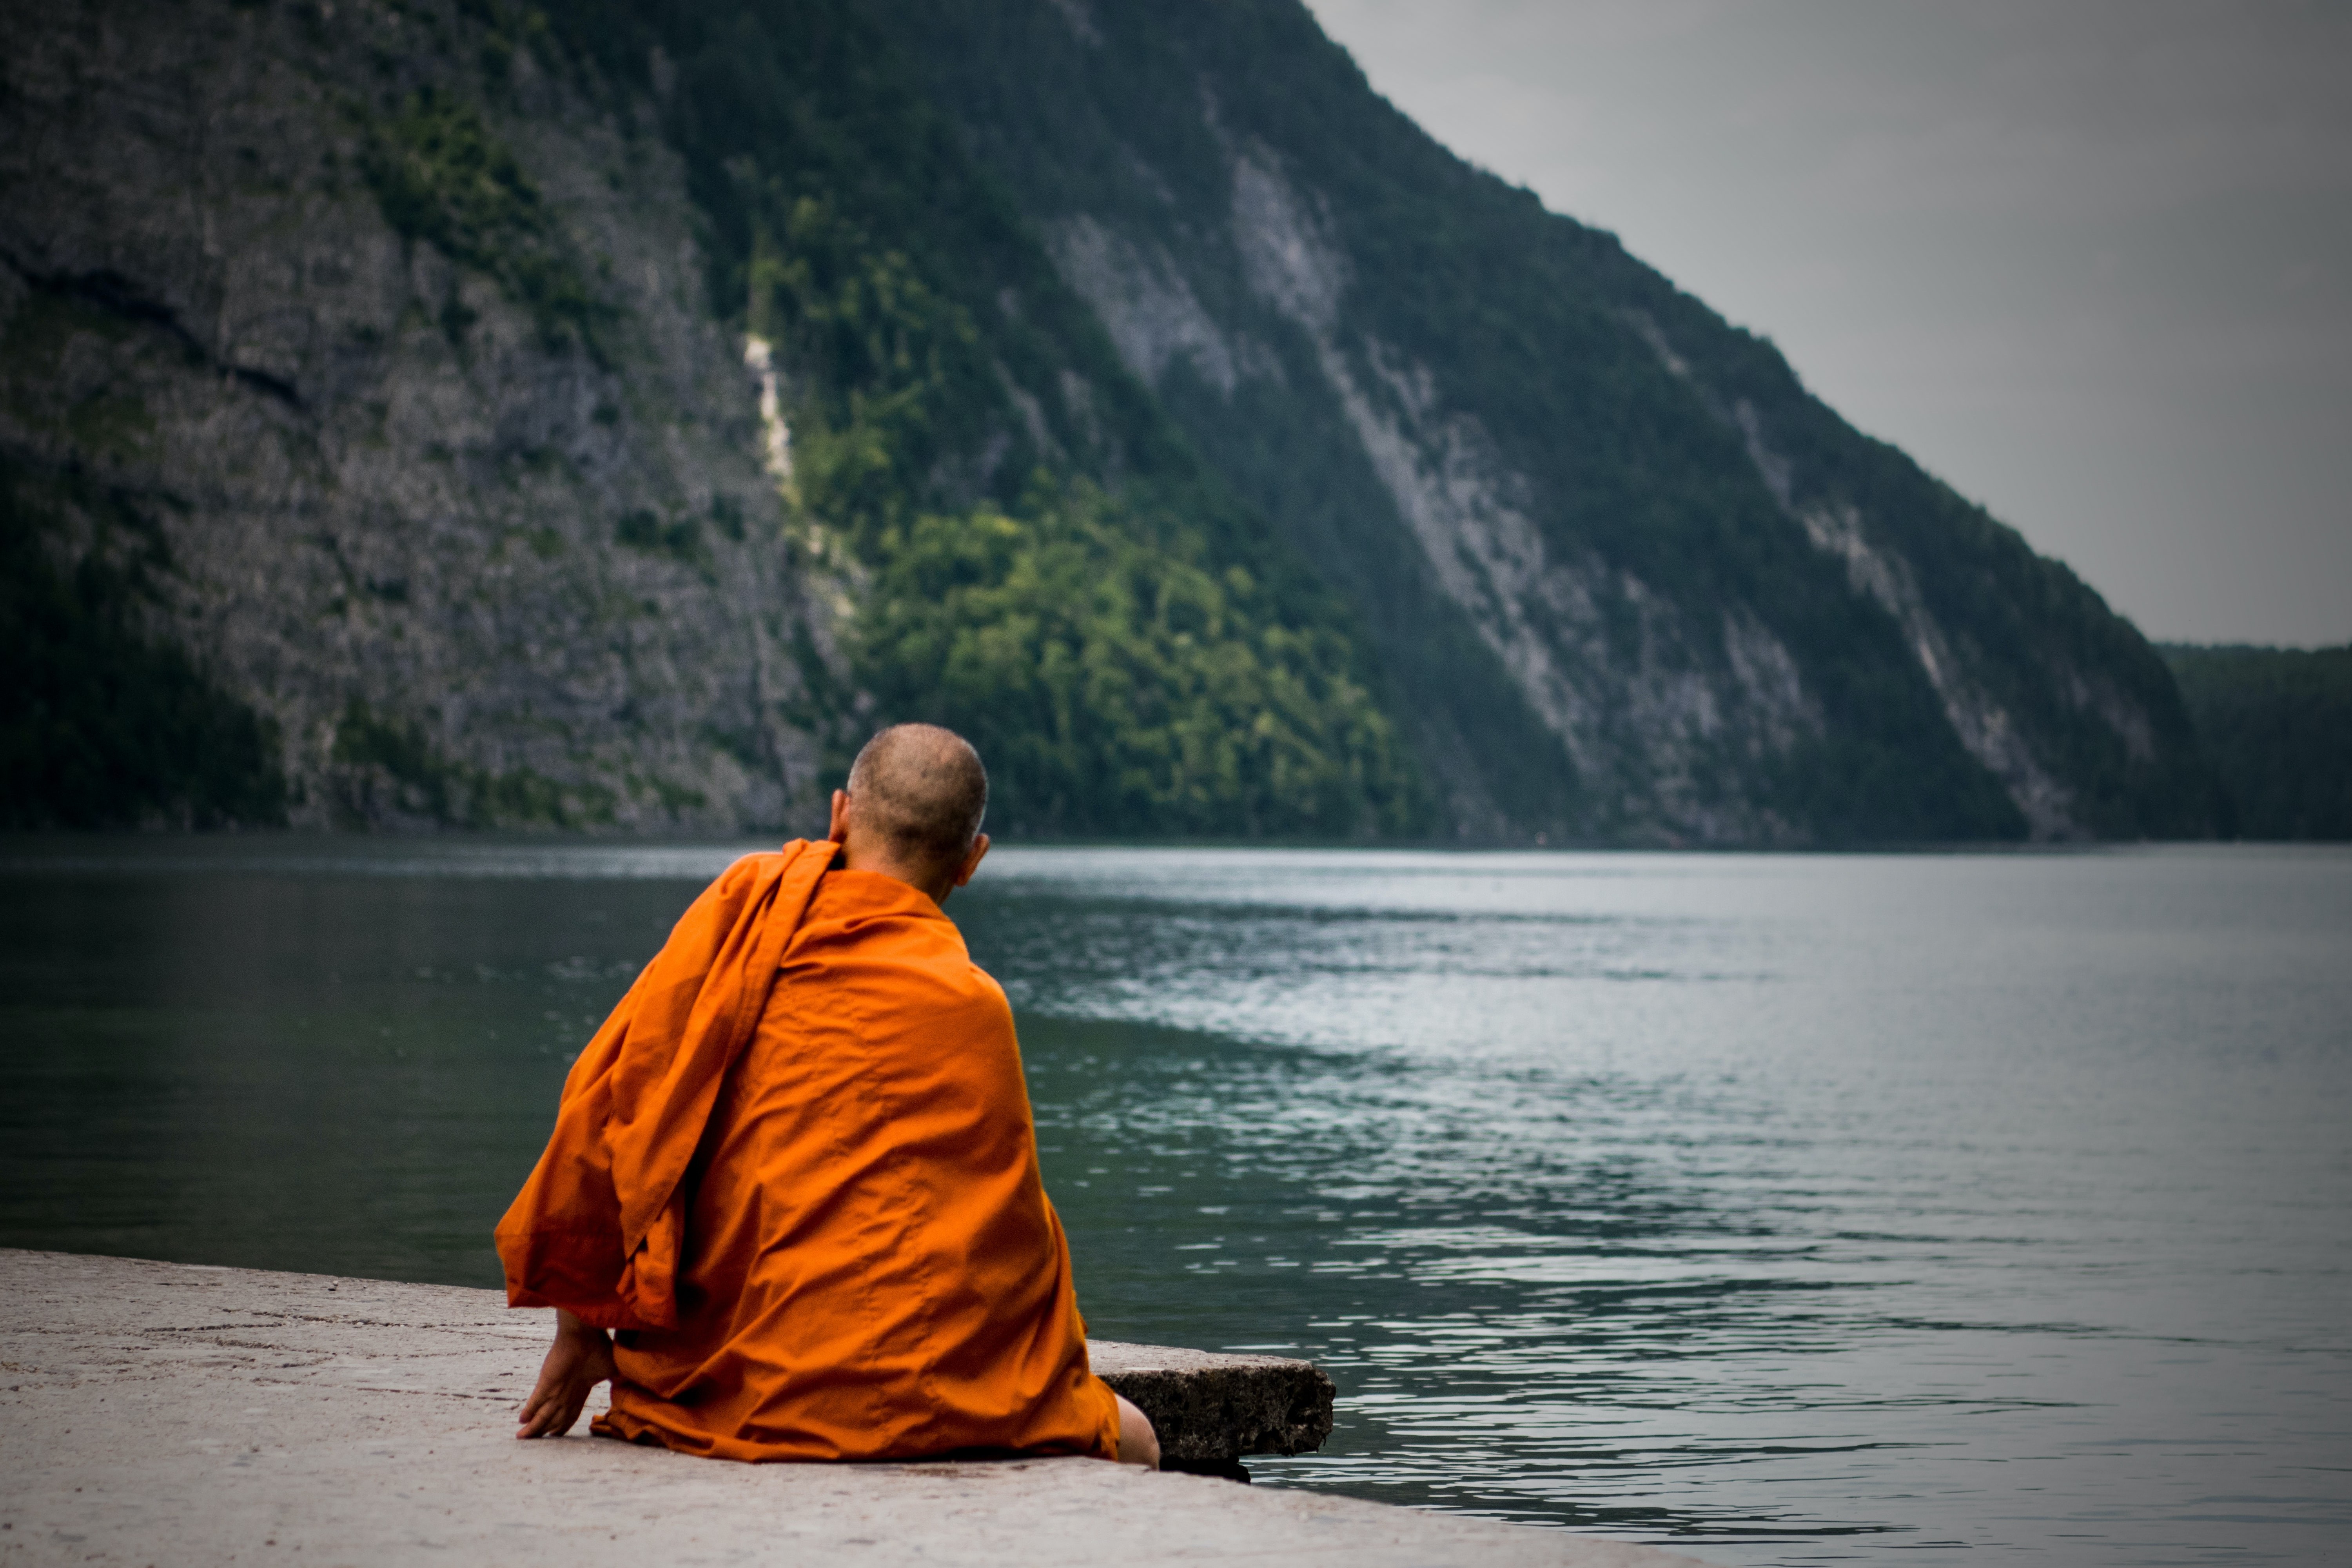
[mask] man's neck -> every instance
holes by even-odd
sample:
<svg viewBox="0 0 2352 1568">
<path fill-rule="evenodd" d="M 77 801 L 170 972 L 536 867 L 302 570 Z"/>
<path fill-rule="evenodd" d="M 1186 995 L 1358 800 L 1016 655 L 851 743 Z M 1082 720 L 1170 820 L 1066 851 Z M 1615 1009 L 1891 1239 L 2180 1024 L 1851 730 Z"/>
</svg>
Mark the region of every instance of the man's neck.
<svg viewBox="0 0 2352 1568">
<path fill-rule="evenodd" d="M 910 865 L 883 847 L 863 842 L 858 836 L 852 834 L 849 842 L 843 845 L 836 862 L 841 868 L 871 872 L 898 880 L 928 896 L 935 904 L 943 905 L 953 889 L 951 876 L 915 865 Z"/>
</svg>

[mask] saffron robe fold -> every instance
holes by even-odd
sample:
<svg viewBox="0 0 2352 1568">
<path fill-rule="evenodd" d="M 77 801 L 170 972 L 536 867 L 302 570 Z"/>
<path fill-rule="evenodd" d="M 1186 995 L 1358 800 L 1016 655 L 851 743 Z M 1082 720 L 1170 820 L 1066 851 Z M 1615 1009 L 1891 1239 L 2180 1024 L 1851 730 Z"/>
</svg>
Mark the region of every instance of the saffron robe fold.
<svg viewBox="0 0 2352 1568">
<path fill-rule="evenodd" d="M 798 842 L 737 863 L 698 900 L 571 1071 L 549 1148 L 496 1233 L 513 1306 L 562 1306 L 590 1322 L 618 1329 L 613 1404 L 598 1432 L 740 1460 L 887 1458 L 973 1449 L 1116 1454 L 1117 1401 L 1088 1368 L 1065 1235 L 1044 1191 L 1009 1005 L 932 900 L 895 878 L 832 868 L 835 846 Z"/>
</svg>

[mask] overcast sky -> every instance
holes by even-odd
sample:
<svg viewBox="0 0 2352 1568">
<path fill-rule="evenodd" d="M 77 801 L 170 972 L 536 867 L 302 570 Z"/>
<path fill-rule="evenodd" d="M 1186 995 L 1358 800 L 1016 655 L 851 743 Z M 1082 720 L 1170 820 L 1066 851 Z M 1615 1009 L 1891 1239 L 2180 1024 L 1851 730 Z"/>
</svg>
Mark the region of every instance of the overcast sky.
<svg viewBox="0 0 2352 1568">
<path fill-rule="evenodd" d="M 2352 641 L 2352 4 L 2204 0 L 1308 0 L 1380 90 L 1458 153 L 1537 192 L 1552 209 L 1601 226 L 1735 322 L 1773 339 L 1811 387 L 1862 430 L 1891 440 L 2075 570 L 2154 638 L 2316 645 Z"/>
</svg>

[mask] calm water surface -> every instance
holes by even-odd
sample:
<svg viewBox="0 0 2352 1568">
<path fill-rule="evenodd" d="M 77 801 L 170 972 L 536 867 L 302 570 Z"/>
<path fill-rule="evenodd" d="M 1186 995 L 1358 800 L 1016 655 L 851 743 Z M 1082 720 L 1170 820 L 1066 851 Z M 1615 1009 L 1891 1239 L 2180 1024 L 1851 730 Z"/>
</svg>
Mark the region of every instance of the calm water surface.
<svg viewBox="0 0 2352 1568">
<path fill-rule="evenodd" d="M 2344 1562 L 2352 1524 L 2352 855 L 2212 848 L 2001 857 L 1795 858 L 1000 849 L 951 910 L 1019 1007 L 1048 1182 L 1069 1226 L 1089 1323 L 1101 1336 L 1310 1354 L 1340 1385 L 1339 1428 L 1322 1455 L 1252 1465 L 1260 1479 L 1667 1542 L 1723 1564 L 1895 1561 L 1968 1550 L 2052 1564 Z M 0 844 L 0 1243 L 466 1283 L 496 1283 L 486 1233 L 538 1152 L 567 1062 L 699 885 L 742 848 L 223 839 Z"/>
</svg>

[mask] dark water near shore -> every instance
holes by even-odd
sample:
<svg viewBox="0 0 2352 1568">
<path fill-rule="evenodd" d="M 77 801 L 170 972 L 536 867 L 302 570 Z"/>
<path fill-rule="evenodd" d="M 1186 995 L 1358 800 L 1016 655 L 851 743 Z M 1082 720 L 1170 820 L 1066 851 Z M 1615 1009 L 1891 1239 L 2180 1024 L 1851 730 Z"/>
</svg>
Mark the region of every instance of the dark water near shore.
<svg viewBox="0 0 2352 1568">
<path fill-rule="evenodd" d="M 2189 849 L 1967 858 L 1004 850 L 951 908 L 1020 1009 L 1049 1184 L 1070 1227 L 1089 1322 L 1101 1336 L 1311 1354 L 1339 1381 L 1341 1426 L 1323 1455 L 1253 1464 L 1260 1478 L 1669 1542 L 1723 1564 L 1905 1560 L 1969 1548 L 2042 1563 L 2344 1562 L 2352 1504 L 2352 855 L 2317 850 Z M 496 1282 L 485 1233 L 538 1152 L 565 1064 L 694 891 L 735 849 L 218 838 L 0 845 L 0 1243 L 478 1284 Z"/>
</svg>

